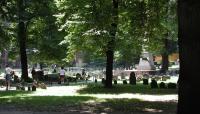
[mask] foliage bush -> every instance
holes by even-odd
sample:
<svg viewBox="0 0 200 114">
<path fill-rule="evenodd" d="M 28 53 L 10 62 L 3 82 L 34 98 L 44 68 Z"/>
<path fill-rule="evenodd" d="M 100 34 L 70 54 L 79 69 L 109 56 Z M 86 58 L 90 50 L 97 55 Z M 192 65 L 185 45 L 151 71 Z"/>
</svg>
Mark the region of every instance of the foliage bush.
<svg viewBox="0 0 200 114">
<path fill-rule="evenodd" d="M 123 84 L 127 84 L 127 81 L 125 80 L 123 80 Z"/>
<path fill-rule="evenodd" d="M 26 81 L 28 83 L 33 83 L 33 79 L 29 77 L 28 77 Z"/>
<path fill-rule="evenodd" d="M 148 79 L 143 79 L 143 85 L 148 85 Z"/>
<path fill-rule="evenodd" d="M 95 83 L 97 83 L 97 79 L 95 79 Z"/>
<path fill-rule="evenodd" d="M 130 81 L 131 86 L 132 85 L 136 85 L 136 79 L 135 72 L 131 72 L 130 75 L 130 80 L 129 78 Z"/>
<path fill-rule="evenodd" d="M 154 79 L 152 79 L 151 82 L 150 86 L 152 87 L 150 88 L 158 88 L 158 85 L 156 80 Z"/>
<path fill-rule="evenodd" d="M 170 89 L 176 89 L 177 88 L 177 84 L 175 83 L 168 83 L 167 87 Z"/>
<path fill-rule="evenodd" d="M 117 80 L 114 80 L 114 84 L 117 84 Z"/>
<path fill-rule="evenodd" d="M 162 81 L 159 85 L 160 88 L 166 88 L 166 84 L 163 82 Z"/>
</svg>

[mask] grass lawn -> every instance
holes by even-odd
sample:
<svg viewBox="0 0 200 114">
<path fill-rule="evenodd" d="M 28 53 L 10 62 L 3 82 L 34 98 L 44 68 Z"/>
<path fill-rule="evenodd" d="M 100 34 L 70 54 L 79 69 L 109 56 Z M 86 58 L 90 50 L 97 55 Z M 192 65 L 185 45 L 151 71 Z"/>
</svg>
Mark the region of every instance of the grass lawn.
<svg viewBox="0 0 200 114">
<path fill-rule="evenodd" d="M 27 91 L 16 91 L 12 90 L 14 91 L 0 91 L 0 98 L 5 97 L 18 97 L 27 96 L 27 94 L 31 94 L 33 92 Z"/>
<path fill-rule="evenodd" d="M 138 93 L 148 95 L 162 95 L 177 94 L 177 89 L 152 89 L 148 86 L 143 86 L 145 85 L 139 84 L 134 86 L 130 85 L 114 85 L 113 89 L 108 89 L 104 88 L 102 84 L 88 84 L 85 88 L 81 88 L 76 92 L 80 93 L 73 96 L 30 96 L 34 92 L 20 91 L 0 91 L 0 110 L 11 110 L 34 111 L 54 111 L 58 112 L 77 111 L 77 112 L 88 111 L 92 113 L 103 113 L 101 112 L 110 113 L 137 113 L 160 114 L 175 114 L 176 109 L 177 101 L 169 101 L 165 102 L 157 101 L 147 101 L 139 99 L 133 98 L 113 98 L 109 99 L 105 98 L 98 98 L 91 95 L 94 94 L 106 94 L 113 95 L 127 93 Z"/>
<path fill-rule="evenodd" d="M 88 84 L 87 87 L 82 89 L 78 91 L 81 94 L 115 94 L 128 93 L 132 93 L 149 94 L 158 95 L 173 94 L 177 94 L 177 89 L 161 89 L 159 88 L 155 89 L 151 89 L 150 85 L 141 85 L 143 84 L 132 85 L 126 84 L 128 85 L 117 84 L 119 85 L 113 85 L 113 88 L 109 89 L 110 88 L 103 88 L 105 87 L 101 84 Z"/>
<path fill-rule="evenodd" d="M 157 113 L 155 114 L 160 113 L 168 113 L 173 114 L 173 113 L 175 114 L 176 109 L 176 105 L 178 105 L 174 102 L 158 102 L 156 101 L 152 102 L 146 101 L 142 101 L 138 99 L 106 99 L 105 102 L 102 102 L 101 105 L 104 106 L 101 110 L 107 109 L 111 109 L 109 110 L 115 112 L 115 111 L 122 112 L 146 112 Z"/>
<path fill-rule="evenodd" d="M 14 97 L 0 98 L 0 107 L 4 107 L 6 109 L 11 110 L 15 110 L 15 109 L 27 111 L 27 110 L 36 111 L 62 111 L 66 110 L 70 107 L 80 107 L 80 105 L 87 101 L 95 99 L 95 98 L 87 96 L 23 96 L 21 97 L 17 96 L 19 97 Z"/>
</svg>

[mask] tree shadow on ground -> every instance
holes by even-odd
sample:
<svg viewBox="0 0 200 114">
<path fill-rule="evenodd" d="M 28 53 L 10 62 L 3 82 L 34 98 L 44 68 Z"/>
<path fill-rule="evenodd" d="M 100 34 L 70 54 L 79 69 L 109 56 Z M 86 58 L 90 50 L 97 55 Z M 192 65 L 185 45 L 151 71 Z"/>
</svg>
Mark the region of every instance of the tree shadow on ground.
<svg viewBox="0 0 200 114">
<path fill-rule="evenodd" d="M 114 94 L 131 93 L 147 94 L 156 95 L 160 95 L 173 94 L 177 94 L 177 89 L 160 89 L 162 88 L 153 89 L 149 86 L 151 85 L 144 85 L 140 84 L 134 85 L 121 85 L 123 84 L 114 85 L 113 88 L 106 88 L 101 84 L 88 84 L 86 87 L 79 90 L 78 89 L 78 93 L 83 94 Z"/>
<path fill-rule="evenodd" d="M 107 113 L 113 114 L 111 113 L 121 114 L 125 113 L 127 114 L 131 113 L 138 114 L 145 114 L 143 113 L 152 114 L 175 114 L 177 102 L 176 101 L 162 102 L 156 102 L 144 101 L 137 99 L 98 99 L 93 97 L 85 96 L 23 96 L 21 97 L 12 97 L 10 98 L 0 97 L 0 111 L 2 110 L 6 110 L 13 111 L 11 110 L 30 111 L 37 111 L 56 112 L 69 112 L 73 114 L 73 112 L 80 113 L 94 114 L 95 113 Z"/>
<path fill-rule="evenodd" d="M 143 101 L 136 99 L 106 99 L 105 101 L 99 104 L 98 109 L 98 110 L 109 113 L 124 113 L 129 114 L 127 113 L 141 114 L 145 113 L 150 114 L 175 114 L 176 112 L 176 108 L 177 102 L 173 101 L 167 102 L 147 101 Z"/>
</svg>

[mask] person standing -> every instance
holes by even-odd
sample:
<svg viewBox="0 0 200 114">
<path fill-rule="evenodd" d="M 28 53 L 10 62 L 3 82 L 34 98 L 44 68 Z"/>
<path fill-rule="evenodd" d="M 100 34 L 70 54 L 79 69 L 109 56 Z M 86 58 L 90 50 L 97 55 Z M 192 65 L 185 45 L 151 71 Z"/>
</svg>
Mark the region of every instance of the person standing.
<svg viewBox="0 0 200 114">
<path fill-rule="evenodd" d="M 36 80 L 37 80 L 36 71 L 34 67 L 33 67 L 31 72 L 32 76 L 33 79 Z"/>
<path fill-rule="evenodd" d="M 7 91 L 10 87 L 11 80 L 12 76 L 12 70 L 7 64 L 5 70 L 5 75 L 6 85 L 6 89 Z"/>
<path fill-rule="evenodd" d="M 60 83 L 63 84 L 64 84 L 65 72 L 64 67 L 61 67 L 60 74 Z"/>
</svg>

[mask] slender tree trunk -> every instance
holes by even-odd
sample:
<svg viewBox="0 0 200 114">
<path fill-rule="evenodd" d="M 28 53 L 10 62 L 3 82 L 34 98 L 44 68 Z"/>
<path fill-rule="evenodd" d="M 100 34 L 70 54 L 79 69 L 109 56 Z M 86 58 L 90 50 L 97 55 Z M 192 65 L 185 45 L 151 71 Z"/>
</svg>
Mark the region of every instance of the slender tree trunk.
<svg viewBox="0 0 200 114">
<path fill-rule="evenodd" d="M 165 49 L 162 55 L 162 66 L 161 71 L 162 73 L 166 73 L 167 69 L 168 71 L 169 63 L 168 55 L 169 57 L 168 52 L 169 45 L 169 41 L 166 37 L 166 39 L 164 39 L 164 47 Z M 167 35 L 167 37 L 168 37 L 168 36 Z"/>
<path fill-rule="evenodd" d="M 26 28 L 24 20 L 24 13 L 25 9 L 24 8 L 24 0 L 18 0 L 18 5 L 19 17 L 18 32 L 18 37 L 20 49 L 20 56 L 21 62 L 22 78 L 23 79 L 26 81 L 28 78 L 27 60 L 26 47 Z"/>
<path fill-rule="evenodd" d="M 108 46 L 107 46 L 108 48 L 106 54 L 107 58 L 106 69 L 106 79 L 105 86 L 106 88 L 110 88 L 112 87 L 112 83 L 113 71 L 112 73 L 113 67 L 114 51 L 115 43 L 115 39 L 117 31 L 118 19 L 118 0 L 113 0 L 113 11 L 112 15 L 113 17 L 113 21 L 111 25 L 111 33 L 110 31 L 111 36 L 111 40 L 112 41 L 108 42 Z"/>
<path fill-rule="evenodd" d="M 200 1 L 198 0 L 178 0 L 178 14 L 179 20 L 178 18 L 179 25 L 179 29 L 178 27 L 179 33 L 178 35 L 179 39 L 179 43 L 180 63 L 180 72 L 179 79 L 178 84 L 179 82 L 179 87 L 178 96 L 179 94 L 178 103 L 178 107 L 177 114 L 195 114 L 199 113 L 200 99 L 200 88 L 199 90 L 200 84 L 200 75 L 199 77 L 200 71 L 200 43 L 199 39 L 200 35 L 200 28 L 199 30 L 200 24 Z"/>
</svg>

